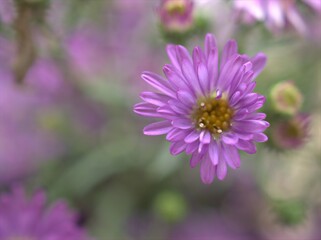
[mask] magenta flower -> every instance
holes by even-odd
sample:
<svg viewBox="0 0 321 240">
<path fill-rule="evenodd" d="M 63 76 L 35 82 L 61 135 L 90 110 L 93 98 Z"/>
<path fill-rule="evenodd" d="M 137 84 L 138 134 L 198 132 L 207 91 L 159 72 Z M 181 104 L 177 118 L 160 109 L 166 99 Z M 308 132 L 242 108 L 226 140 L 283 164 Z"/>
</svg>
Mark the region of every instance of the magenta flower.
<svg viewBox="0 0 321 240">
<path fill-rule="evenodd" d="M 256 21 L 264 22 L 268 29 L 275 33 L 279 32 L 290 26 L 294 27 L 300 34 L 305 35 L 308 33 L 307 27 L 298 9 L 297 4 L 294 0 L 248 0 L 244 1 L 234 0 L 234 4 L 237 14 L 240 15 L 241 19 L 247 23 L 252 23 Z"/>
<path fill-rule="evenodd" d="M 267 140 L 266 135 L 262 133 L 270 124 L 262 119 L 266 117 L 265 113 L 255 113 L 265 102 L 264 96 L 252 92 L 256 84 L 253 80 L 261 71 L 265 65 L 266 61 L 265 55 L 261 53 L 252 58 L 237 53 L 237 44 L 233 39 L 225 45 L 219 65 L 217 44 L 214 37 L 208 33 L 205 39 L 205 51 L 203 52 L 200 47 L 195 47 L 191 58 L 186 48 L 182 46 L 167 45 L 167 52 L 172 64 L 165 65 L 163 69 L 167 79 L 150 72 L 142 73 L 142 79 L 161 92 L 144 92 L 140 95 L 144 102 L 135 105 L 134 110 L 137 114 L 148 117 L 160 118 L 164 120 L 147 125 L 144 129 L 144 135 L 156 135 L 167 134 L 166 139 L 171 142 L 170 150 L 171 154 L 176 155 L 184 151 L 191 155 L 190 164 L 194 168 L 199 162 L 202 181 L 207 184 L 211 183 L 216 175 L 221 180 L 225 178 L 227 171 L 227 165 L 234 169 L 240 167 L 239 149 L 251 154 L 256 152 L 255 142 L 263 142 Z"/>
<path fill-rule="evenodd" d="M 161 4 L 157 10 L 162 25 L 166 30 L 171 31 L 185 31 L 191 28 L 193 23 L 193 2 L 190 0 L 161 0 Z"/>
<path fill-rule="evenodd" d="M 6 240 L 17 239 L 48 240 L 52 239 L 67 240 L 89 240 L 89 237 L 87 237 L 85 231 L 76 225 L 77 217 L 67 206 L 65 202 L 59 201 L 55 203 L 48 210 L 45 206 L 46 198 L 44 192 L 38 192 L 30 199 L 26 197 L 22 188 L 17 187 L 12 190 L 12 193 L 6 194 L 2 194 L 0 197 L 0 239 Z"/>
</svg>

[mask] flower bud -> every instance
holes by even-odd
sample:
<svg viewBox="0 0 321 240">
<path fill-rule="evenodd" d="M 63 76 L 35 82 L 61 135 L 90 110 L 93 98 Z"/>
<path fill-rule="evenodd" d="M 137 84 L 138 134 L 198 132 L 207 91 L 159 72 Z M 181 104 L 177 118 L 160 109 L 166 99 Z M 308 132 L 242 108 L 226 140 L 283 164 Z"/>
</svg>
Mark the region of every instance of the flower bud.
<svg viewBox="0 0 321 240">
<path fill-rule="evenodd" d="M 160 5 L 157 10 L 159 16 L 160 22 L 164 30 L 171 32 L 185 32 L 191 29 L 193 25 L 194 20 L 193 13 L 193 2 L 190 0 L 162 0 Z"/>
<path fill-rule="evenodd" d="M 293 115 L 297 113 L 301 107 L 302 106 L 303 98 L 302 94 L 292 81 L 285 81 L 277 84 L 272 88 L 271 93 L 270 92 L 272 104 L 275 110 L 281 113 Z"/>
<path fill-rule="evenodd" d="M 296 116 L 287 121 L 285 121 L 275 125 L 275 126 L 272 130 L 272 137 L 274 142 L 279 148 L 286 149 L 294 149 L 300 147 L 304 144 L 306 139 L 308 135 L 308 130 L 310 122 L 309 115 L 307 114 L 300 114 Z"/>
</svg>

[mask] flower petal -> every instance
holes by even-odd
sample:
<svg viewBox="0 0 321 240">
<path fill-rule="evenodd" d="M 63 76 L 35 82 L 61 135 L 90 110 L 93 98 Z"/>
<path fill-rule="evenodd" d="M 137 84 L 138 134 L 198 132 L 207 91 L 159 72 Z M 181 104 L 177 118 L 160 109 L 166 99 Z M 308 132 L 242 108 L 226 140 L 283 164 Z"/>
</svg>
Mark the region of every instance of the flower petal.
<svg viewBox="0 0 321 240">
<path fill-rule="evenodd" d="M 238 131 L 240 132 L 251 133 L 260 132 L 264 131 L 268 126 L 269 128 L 269 123 L 265 121 L 261 120 L 243 120 L 239 121 L 236 121 L 234 122 L 232 127 Z"/>
<path fill-rule="evenodd" d="M 178 69 L 180 68 L 179 63 L 177 57 L 176 50 L 176 46 L 172 44 L 168 44 L 166 47 L 167 54 L 170 60 L 174 67 Z"/>
<path fill-rule="evenodd" d="M 268 138 L 265 134 L 261 133 L 255 133 L 253 136 L 253 140 L 257 142 L 265 142 L 269 139 Z"/>
<path fill-rule="evenodd" d="M 216 167 L 216 174 L 219 180 L 223 180 L 225 177 L 227 173 L 227 167 L 225 162 L 222 157 L 220 157 L 218 165 Z"/>
<path fill-rule="evenodd" d="M 186 143 L 190 143 L 194 142 L 199 139 L 200 133 L 198 131 L 194 130 L 190 133 L 190 134 L 186 136 L 184 140 Z"/>
<path fill-rule="evenodd" d="M 197 149 L 199 144 L 199 142 L 194 142 L 192 143 L 188 143 L 186 149 L 186 154 L 190 154 L 194 153 Z"/>
<path fill-rule="evenodd" d="M 193 127 L 191 120 L 182 118 L 178 118 L 180 119 L 176 119 L 172 121 L 172 125 L 177 128 L 184 129 L 189 129 Z"/>
<path fill-rule="evenodd" d="M 171 98 L 163 94 L 156 93 L 152 92 L 142 92 L 140 95 L 141 99 L 145 101 L 146 102 L 150 103 L 157 106 L 162 106 L 166 104 Z"/>
<path fill-rule="evenodd" d="M 212 163 L 208 157 L 206 157 L 206 158 L 202 160 L 200 169 L 201 179 L 204 184 L 209 184 L 213 182 L 215 175 L 215 167 Z"/>
<path fill-rule="evenodd" d="M 149 84 L 152 86 L 165 94 L 174 98 L 176 98 L 176 95 L 169 84 L 165 79 L 158 75 L 151 72 L 145 71 L 141 76 L 143 80 L 144 80 Z"/>
<path fill-rule="evenodd" d="M 214 141 L 213 140 L 209 146 L 209 156 L 213 165 L 217 165 L 219 161 L 219 149 L 218 145 L 215 140 Z"/>
<path fill-rule="evenodd" d="M 178 141 L 183 140 L 186 136 L 187 134 L 188 136 L 189 132 L 188 130 L 184 130 L 176 128 L 173 128 L 166 136 L 166 140 L 171 141 Z"/>
<path fill-rule="evenodd" d="M 212 139 L 211 133 L 208 131 L 202 131 L 200 134 L 200 142 L 204 144 L 209 144 L 211 141 L 211 137 Z"/>
<path fill-rule="evenodd" d="M 226 144 L 233 145 L 237 143 L 238 139 L 237 135 L 228 133 L 225 133 L 221 135 L 221 137 L 222 141 Z"/>
<path fill-rule="evenodd" d="M 221 72 L 224 66 L 230 59 L 233 55 L 237 54 L 237 50 L 238 48 L 237 44 L 235 40 L 229 40 L 224 47 L 222 54 L 220 65 Z"/>
<path fill-rule="evenodd" d="M 195 152 L 190 159 L 190 167 L 193 168 L 197 166 L 197 165 L 201 160 L 203 155 L 198 154 L 200 153 Z"/>
<path fill-rule="evenodd" d="M 222 144 L 222 153 L 225 159 L 225 160 L 229 166 L 233 169 L 239 168 L 240 166 L 240 157 L 237 148 L 234 146 Z"/>
<path fill-rule="evenodd" d="M 156 122 L 148 125 L 146 126 L 145 127 L 143 131 L 145 135 L 158 135 L 167 134 L 172 128 L 172 126 L 170 122 L 166 120 L 164 121 Z"/>
<path fill-rule="evenodd" d="M 177 155 L 184 151 L 186 147 L 186 143 L 184 141 L 181 141 L 177 142 L 172 142 L 170 146 L 170 153 L 173 155 Z"/>
<path fill-rule="evenodd" d="M 134 112 L 140 115 L 147 117 L 151 117 L 162 118 L 163 116 L 163 115 L 157 112 L 155 106 L 149 103 L 143 102 L 144 103 L 139 103 L 134 106 Z"/>
<path fill-rule="evenodd" d="M 252 65 L 253 63 L 253 67 L 252 69 L 254 73 L 253 78 L 253 79 L 257 77 L 261 72 L 264 68 L 266 64 L 267 60 L 267 59 L 266 55 L 262 53 L 258 53 L 252 58 L 251 59 Z"/>
<path fill-rule="evenodd" d="M 238 143 L 236 145 L 237 148 L 243 151 L 244 151 L 249 154 L 253 154 L 256 153 L 256 147 L 254 143 L 250 141 L 247 141 L 239 139 Z"/>
<path fill-rule="evenodd" d="M 177 92 L 177 98 L 184 104 L 189 107 L 193 106 L 195 103 L 195 97 L 190 93 L 186 91 L 181 90 Z"/>
</svg>

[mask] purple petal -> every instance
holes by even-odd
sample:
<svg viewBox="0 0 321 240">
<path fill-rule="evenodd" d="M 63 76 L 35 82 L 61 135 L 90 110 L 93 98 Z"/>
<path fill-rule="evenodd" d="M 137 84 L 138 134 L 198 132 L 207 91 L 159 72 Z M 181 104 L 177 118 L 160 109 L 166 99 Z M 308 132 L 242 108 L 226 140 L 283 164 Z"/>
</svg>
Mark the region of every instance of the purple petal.
<svg viewBox="0 0 321 240">
<path fill-rule="evenodd" d="M 209 184 L 213 182 L 215 175 L 215 167 L 212 163 L 209 158 L 205 158 L 201 163 L 200 171 L 201 179 L 204 184 Z"/>
<path fill-rule="evenodd" d="M 197 71 L 197 68 L 196 68 L 201 62 L 205 62 L 205 58 L 204 54 L 199 46 L 196 46 L 193 50 L 192 58 L 193 60 L 194 70 Z"/>
<path fill-rule="evenodd" d="M 171 100 L 169 101 L 168 102 L 168 103 L 171 109 L 172 109 L 177 113 L 181 115 L 188 115 L 190 111 L 191 110 L 179 101 L 175 100 Z"/>
<path fill-rule="evenodd" d="M 247 107 L 248 112 L 253 112 L 259 109 L 263 106 L 264 102 L 265 101 L 257 101 L 256 103 L 252 105 Z"/>
<path fill-rule="evenodd" d="M 166 140 L 171 141 L 178 141 L 183 140 L 186 136 L 186 135 L 190 134 L 188 133 L 190 132 L 185 130 L 174 128 L 166 135 Z"/>
<path fill-rule="evenodd" d="M 218 145 L 215 140 L 214 141 L 213 140 L 209 146 L 209 156 L 213 165 L 217 165 L 219 160 L 219 149 Z"/>
<path fill-rule="evenodd" d="M 231 168 L 235 169 L 240 167 L 240 157 L 237 148 L 233 146 L 229 145 L 222 145 L 222 152 L 225 159 L 227 163 Z"/>
<path fill-rule="evenodd" d="M 257 102 L 257 101 L 259 94 L 255 93 L 250 93 L 248 94 L 244 97 L 242 99 L 238 104 L 243 107 L 248 107 L 246 106 L 252 105 Z"/>
<path fill-rule="evenodd" d="M 235 134 L 239 139 L 246 140 L 252 140 L 253 138 L 253 134 L 251 133 L 247 133 L 234 131 L 233 134 Z"/>
<path fill-rule="evenodd" d="M 172 142 L 170 148 L 170 153 L 173 155 L 177 155 L 184 151 L 186 147 L 186 143 L 184 141 L 181 141 L 177 142 Z"/>
<path fill-rule="evenodd" d="M 182 61 L 181 69 L 184 76 L 192 87 L 196 95 L 200 94 L 202 93 L 200 85 L 196 75 L 194 69 L 192 65 L 188 60 L 184 59 Z"/>
<path fill-rule="evenodd" d="M 230 59 L 233 55 L 237 54 L 237 44 L 235 40 L 229 40 L 224 47 L 222 54 L 221 63 L 220 61 L 220 66 L 221 72 L 224 66 Z"/>
<path fill-rule="evenodd" d="M 143 72 L 142 76 L 141 74 L 142 79 L 152 86 L 165 94 L 174 98 L 176 98 L 176 94 L 175 93 L 172 89 L 169 84 L 165 79 L 158 75 L 150 72 Z"/>
<path fill-rule="evenodd" d="M 219 77 L 217 85 L 220 90 L 224 91 L 229 87 L 231 82 L 241 69 L 244 62 L 244 59 L 239 55 L 235 55 L 229 59 L 222 69 L 222 70 Z"/>
<path fill-rule="evenodd" d="M 164 121 L 156 122 L 148 125 L 145 127 L 143 131 L 145 135 L 158 135 L 167 134 L 172 128 L 172 126 L 170 122 L 166 120 Z"/>
<path fill-rule="evenodd" d="M 216 173 L 219 180 L 223 180 L 225 177 L 227 173 L 227 167 L 225 162 L 222 158 L 222 156 L 219 160 L 218 165 L 216 167 Z"/>
<path fill-rule="evenodd" d="M 182 91 L 178 91 L 177 96 L 178 99 L 184 104 L 189 107 L 193 106 L 195 104 L 195 100 L 196 100 L 194 96 L 190 93 L 186 91 L 180 90 Z"/>
<path fill-rule="evenodd" d="M 240 132 L 251 133 L 260 132 L 264 131 L 268 126 L 269 128 L 269 123 L 265 121 L 261 120 L 242 120 L 240 121 L 235 121 L 233 124 L 233 128 Z"/>
<path fill-rule="evenodd" d="M 193 127 L 193 125 L 190 119 L 178 118 L 180 119 L 176 119 L 172 121 L 172 125 L 177 128 L 184 129 L 189 129 Z"/>
<path fill-rule="evenodd" d="M 171 44 L 168 44 L 166 47 L 167 54 L 171 62 L 175 68 L 180 69 L 180 67 L 177 57 L 176 50 L 176 46 Z"/>
<path fill-rule="evenodd" d="M 201 161 L 202 155 L 201 155 L 196 152 L 195 152 L 190 159 L 190 164 L 191 168 L 192 168 L 196 167 L 199 162 Z"/>
<path fill-rule="evenodd" d="M 191 154 L 195 152 L 197 149 L 199 144 L 198 142 L 194 142 L 192 143 L 188 143 L 186 148 L 186 152 L 187 154 Z"/>
<path fill-rule="evenodd" d="M 163 67 L 163 71 L 169 82 L 171 86 L 177 90 L 181 89 L 183 90 L 190 91 L 191 89 L 186 81 L 182 75 L 177 72 L 172 65 L 168 65 L 168 64 Z"/>
<path fill-rule="evenodd" d="M 139 103 L 134 106 L 134 112 L 138 114 L 143 116 L 150 117 L 162 118 L 163 116 L 163 115 L 157 112 L 155 106 L 148 103 L 142 102 L 144 103 Z"/>
<path fill-rule="evenodd" d="M 208 73 L 207 68 L 204 63 L 200 63 L 199 65 L 198 63 L 197 71 L 199 82 L 204 95 L 205 95 L 210 92 L 210 86 L 208 77 Z"/>
<path fill-rule="evenodd" d="M 140 95 L 141 99 L 147 102 L 157 106 L 162 106 L 166 104 L 171 98 L 165 95 L 157 93 L 151 92 L 142 92 Z"/>
<path fill-rule="evenodd" d="M 247 115 L 247 119 L 258 120 L 262 120 L 266 118 L 266 114 L 264 113 L 259 113 L 253 112 L 255 113 L 251 113 Z"/>
<path fill-rule="evenodd" d="M 204 144 L 209 144 L 211 141 L 211 137 L 212 139 L 211 133 L 207 131 L 202 131 L 199 136 L 200 136 L 200 142 Z"/>
<path fill-rule="evenodd" d="M 246 152 L 250 154 L 252 154 L 256 153 L 256 147 L 254 143 L 250 141 L 247 141 L 239 139 L 238 143 L 236 145 L 237 148 Z"/>
<path fill-rule="evenodd" d="M 239 91 L 237 91 L 233 93 L 230 98 L 230 102 L 229 100 L 231 106 L 235 106 L 238 101 L 239 101 L 241 96 L 241 92 Z"/>
<path fill-rule="evenodd" d="M 197 131 L 196 130 L 192 131 L 189 135 L 186 136 L 184 140 L 186 143 L 190 143 L 194 142 L 199 139 L 200 133 Z"/>
<path fill-rule="evenodd" d="M 165 106 L 161 106 L 157 108 L 157 112 L 160 113 L 165 116 L 173 116 L 177 114 L 168 106 L 170 105 L 163 105 Z"/>
<path fill-rule="evenodd" d="M 233 117 L 233 120 L 241 120 L 246 119 L 246 118 L 248 115 L 248 110 L 246 109 L 241 109 L 237 111 Z"/>
<path fill-rule="evenodd" d="M 206 34 L 204 46 L 205 46 L 205 53 L 207 57 L 208 57 L 211 52 L 213 49 L 217 49 L 217 46 L 215 37 L 211 34 Z"/>
<path fill-rule="evenodd" d="M 188 51 L 185 47 L 181 45 L 177 45 L 176 47 L 176 51 L 180 65 L 182 64 L 182 60 L 184 59 L 188 60 L 188 62 L 192 63 L 192 60 L 190 55 Z"/>
<path fill-rule="evenodd" d="M 253 137 L 253 140 L 257 142 L 265 142 L 269 139 L 268 138 L 265 134 L 261 133 L 255 133 Z"/>
<path fill-rule="evenodd" d="M 253 69 L 252 69 L 254 73 L 253 78 L 253 79 L 257 77 L 261 72 L 264 68 L 266 64 L 267 60 L 267 59 L 266 55 L 262 53 L 259 53 L 252 58 L 251 57 L 251 61 L 253 65 Z"/>
<path fill-rule="evenodd" d="M 238 139 L 237 135 L 228 133 L 224 133 L 226 134 L 222 134 L 221 138 L 224 143 L 226 144 L 233 145 L 237 143 Z"/>
</svg>

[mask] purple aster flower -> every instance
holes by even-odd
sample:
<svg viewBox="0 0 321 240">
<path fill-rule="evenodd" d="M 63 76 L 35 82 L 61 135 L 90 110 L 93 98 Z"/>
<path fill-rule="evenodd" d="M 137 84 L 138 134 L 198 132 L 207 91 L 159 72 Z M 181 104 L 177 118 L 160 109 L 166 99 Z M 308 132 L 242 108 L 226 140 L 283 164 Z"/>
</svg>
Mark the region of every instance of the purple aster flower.
<svg viewBox="0 0 321 240">
<path fill-rule="evenodd" d="M 21 239 L 36 240 L 54 239 L 65 240 L 85 240 L 90 238 L 86 236 L 85 231 L 77 225 L 77 215 L 70 210 L 65 202 L 61 201 L 57 201 L 49 208 L 46 207 L 46 198 L 44 192 L 38 192 L 30 198 L 26 197 L 23 189 L 19 187 L 14 187 L 11 193 L 0 195 L 0 239 L 5 240 Z"/>
<path fill-rule="evenodd" d="M 256 21 L 264 21 L 268 29 L 275 33 L 277 33 L 289 26 L 294 27 L 300 34 L 305 35 L 307 34 L 307 27 L 302 17 L 299 12 L 297 7 L 297 3 L 293 0 L 250 0 L 244 1 L 234 0 L 234 4 L 237 14 L 241 16 L 241 19 L 247 23 L 252 23 Z"/>
<path fill-rule="evenodd" d="M 161 23 L 164 28 L 169 31 L 185 31 L 191 28 L 191 27 L 193 23 L 193 2 L 190 0 L 162 0 L 160 5 L 158 9 L 158 13 L 160 18 Z"/>
<path fill-rule="evenodd" d="M 225 45 L 219 65 L 217 46 L 215 38 L 209 33 L 205 39 L 205 52 L 199 47 L 195 47 L 191 57 L 184 46 L 167 45 L 167 52 L 172 64 L 165 65 L 163 69 L 167 79 L 150 72 L 143 72 L 142 79 L 161 92 L 144 92 L 140 95 L 144 102 L 135 105 L 134 110 L 137 114 L 148 117 L 160 118 L 164 120 L 150 124 L 144 128 L 144 135 L 156 135 L 167 134 L 166 139 L 171 142 L 170 150 L 171 154 L 176 155 L 184 151 L 191 155 L 190 164 L 194 168 L 199 162 L 202 181 L 207 184 L 211 183 L 216 175 L 221 180 L 225 178 L 227 171 L 227 165 L 234 169 L 240 167 L 239 149 L 251 154 L 256 152 L 255 142 L 263 142 L 267 140 L 267 136 L 263 132 L 270 124 L 262 119 L 267 116 L 263 113 L 259 113 L 255 111 L 262 107 L 265 101 L 264 96 L 253 92 L 256 84 L 254 80 L 264 67 L 266 62 L 266 56 L 260 52 L 253 58 L 237 53 L 237 43 L 232 39 Z"/>
</svg>

